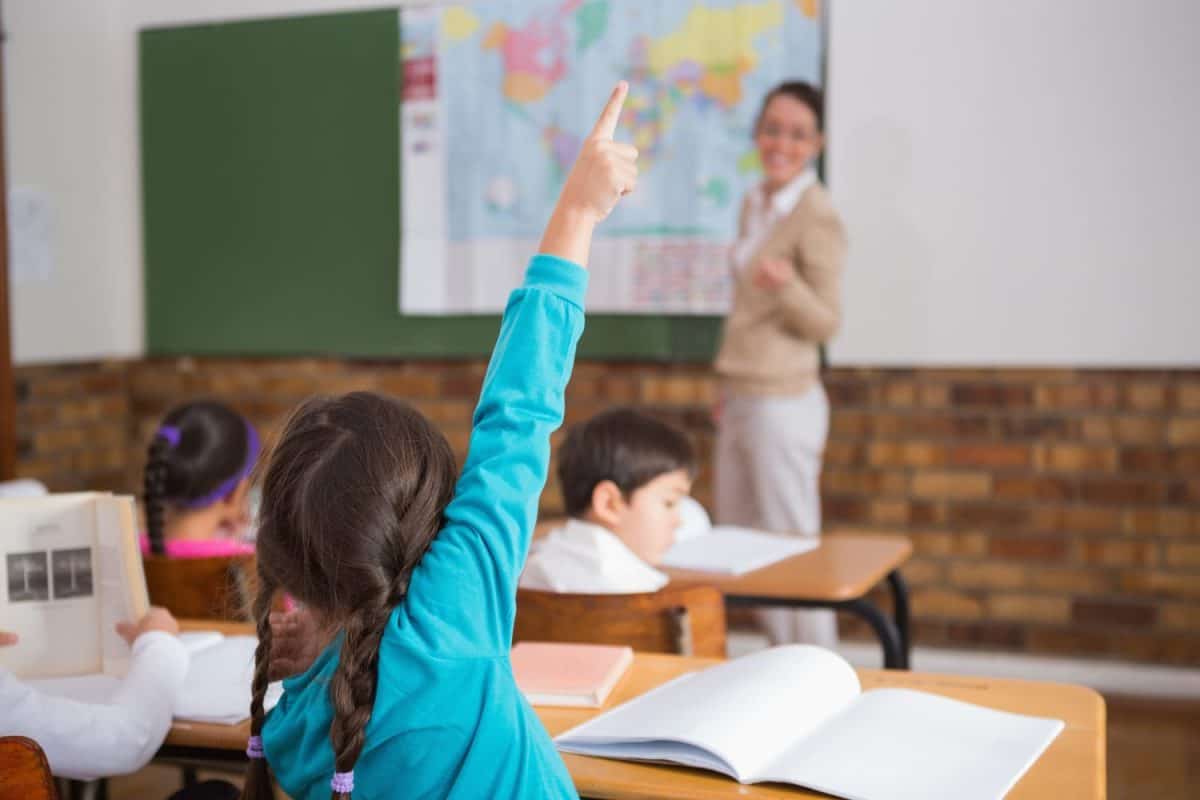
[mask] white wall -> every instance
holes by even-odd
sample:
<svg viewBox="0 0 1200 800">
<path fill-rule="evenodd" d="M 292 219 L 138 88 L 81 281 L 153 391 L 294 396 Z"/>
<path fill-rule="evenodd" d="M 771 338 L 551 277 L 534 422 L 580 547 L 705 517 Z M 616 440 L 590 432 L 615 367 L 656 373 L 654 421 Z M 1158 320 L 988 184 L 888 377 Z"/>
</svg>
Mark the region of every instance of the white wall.
<svg viewBox="0 0 1200 800">
<path fill-rule="evenodd" d="M 5 132 L 9 185 L 35 187 L 49 199 L 54 218 L 52 249 L 55 267 L 48 281 L 12 282 L 13 353 L 16 364 L 133 356 L 144 353 L 140 155 L 138 135 L 137 30 L 145 27 L 402 5 L 395 3 L 319 0 L 6 0 L 3 5 L 5 33 Z"/>
<path fill-rule="evenodd" d="M 905 364 L 1200 364 L 1200 207 L 1200 157 L 1200 94 L 1193 85 L 1200 63 L 1192 40 L 1200 26 L 1200 3 L 1176 0 L 1131 5 L 1127 0 L 906 0 L 832 0 L 830 42 L 830 182 L 852 235 L 845 330 L 833 346 L 838 363 Z M 18 363 L 127 356 L 143 353 L 141 222 L 137 90 L 137 31 L 141 27 L 398 5 L 330 0 L 7 0 L 4 8 L 7 163 L 11 184 L 43 188 L 54 203 L 56 268 L 49 282 L 13 286 L 14 355 Z"/>
<path fill-rule="evenodd" d="M 1200 365 L 1200 63 L 1200 2 L 1165 0 L 1133 4 L 1120 0 L 905 0 L 834 0 L 831 8 L 829 183 L 851 234 L 844 329 L 832 348 L 835 363 L 849 364 Z"/>
</svg>

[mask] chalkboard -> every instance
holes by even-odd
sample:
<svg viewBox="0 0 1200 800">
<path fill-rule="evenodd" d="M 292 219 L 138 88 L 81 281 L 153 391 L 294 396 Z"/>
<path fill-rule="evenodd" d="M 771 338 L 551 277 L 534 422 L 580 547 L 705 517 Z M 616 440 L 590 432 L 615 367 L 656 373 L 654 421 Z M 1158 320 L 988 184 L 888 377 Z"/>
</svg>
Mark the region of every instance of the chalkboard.
<svg viewBox="0 0 1200 800">
<path fill-rule="evenodd" d="M 469 358 L 489 353 L 499 325 L 497 317 L 405 317 L 398 314 L 399 190 L 399 44 L 397 11 L 385 10 L 146 30 L 141 32 L 139 53 L 147 346 L 152 355 L 287 355 L 328 354 L 354 357 Z M 599 315 L 589 317 L 579 355 L 598 359 L 703 360 L 712 357 L 719 319 Z"/>
</svg>

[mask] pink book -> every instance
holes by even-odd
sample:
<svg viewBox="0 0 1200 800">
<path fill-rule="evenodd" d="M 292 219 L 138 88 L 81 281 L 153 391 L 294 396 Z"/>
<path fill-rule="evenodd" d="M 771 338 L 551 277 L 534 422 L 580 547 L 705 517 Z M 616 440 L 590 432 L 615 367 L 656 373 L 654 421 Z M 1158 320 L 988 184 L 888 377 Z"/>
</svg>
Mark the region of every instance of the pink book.
<svg viewBox="0 0 1200 800">
<path fill-rule="evenodd" d="M 629 647 L 583 644 L 521 642 L 512 648 L 511 661 L 514 675 L 519 688 L 532 705 L 586 707 L 600 707 L 633 661 L 633 650 Z"/>
</svg>

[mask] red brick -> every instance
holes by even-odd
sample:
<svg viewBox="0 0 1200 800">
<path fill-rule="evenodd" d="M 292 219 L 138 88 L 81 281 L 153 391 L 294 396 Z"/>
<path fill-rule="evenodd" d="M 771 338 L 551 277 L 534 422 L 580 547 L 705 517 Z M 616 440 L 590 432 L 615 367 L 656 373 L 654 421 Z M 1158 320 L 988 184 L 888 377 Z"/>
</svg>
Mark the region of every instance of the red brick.
<svg viewBox="0 0 1200 800">
<path fill-rule="evenodd" d="M 1079 624 L 1095 624 L 1105 626 L 1113 625 L 1135 627 L 1153 626 L 1158 619 L 1158 608 L 1152 604 L 1140 602 L 1088 599 L 1073 600 L 1071 614 L 1072 621 Z"/>
<path fill-rule="evenodd" d="M 1120 584 L 1123 591 L 1140 596 L 1153 596 L 1190 599 L 1200 599 L 1200 572 L 1190 573 L 1172 573 L 1148 571 L 1125 572 L 1121 577 Z"/>
<path fill-rule="evenodd" d="M 978 622 L 948 622 L 945 629 L 947 643 L 955 644 L 988 647 L 987 648 L 1023 649 L 1026 644 L 1026 626 L 992 620 L 982 620 Z M 923 639 L 916 639 L 924 643 Z"/>
<path fill-rule="evenodd" d="M 930 498 L 984 498 L 991 494 L 992 481 L 990 474 L 979 472 L 953 471 L 919 471 L 912 477 L 911 491 L 915 496 Z"/>
<path fill-rule="evenodd" d="M 995 469 L 1008 469 L 1026 467 L 1031 464 L 1032 456 L 1030 447 L 1019 445 L 995 444 L 971 444 L 954 446 L 950 453 L 950 464 L 955 466 L 976 467 L 985 467 Z"/>
<path fill-rule="evenodd" d="M 1018 594 L 1002 594 L 989 596 L 987 604 L 988 614 L 993 618 L 1027 622 L 1063 623 L 1069 621 L 1071 614 L 1071 605 L 1067 598 L 1057 596 Z"/>
<path fill-rule="evenodd" d="M 1120 477 L 1121 478 L 1084 479 L 1080 485 L 1080 493 L 1083 500 L 1088 503 L 1114 505 L 1156 504 L 1166 500 L 1166 482 L 1157 480 Z"/>
<path fill-rule="evenodd" d="M 1158 535 L 1181 536 L 1200 532 L 1200 514 L 1182 509 L 1160 508 L 1156 509 L 1129 509 L 1124 514 L 1124 530 L 1129 533 L 1158 536 Z"/>
<path fill-rule="evenodd" d="M 948 508 L 947 521 L 953 527 L 989 528 L 993 530 L 1015 531 L 1028 532 L 1031 528 L 1031 510 L 1025 507 L 999 504 L 978 504 L 954 503 Z"/>
<path fill-rule="evenodd" d="M 933 556 L 964 556 L 971 557 L 980 556 L 987 552 L 988 537 L 980 532 L 927 531 L 910 531 L 908 535 L 913 542 L 915 553 Z"/>
<path fill-rule="evenodd" d="M 951 585 L 966 588 L 1017 588 L 1027 584 L 1027 571 L 1023 566 L 994 562 L 963 562 L 951 564 L 949 568 L 949 581 Z"/>
<path fill-rule="evenodd" d="M 1165 562 L 1167 566 L 1174 568 L 1190 568 L 1200 570 L 1200 542 L 1190 542 L 1188 543 L 1168 543 L 1165 547 Z"/>
<path fill-rule="evenodd" d="M 379 377 L 377 387 L 378 391 L 397 396 L 403 399 L 432 398 L 438 397 L 440 393 L 440 379 L 438 375 L 432 372 L 426 373 L 399 373 L 385 374 Z"/>
<path fill-rule="evenodd" d="M 983 605 L 979 599 L 963 592 L 940 589 L 918 589 L 911 594 L 911 609 L 914 616 L 962 619 L 977 619 L 983 616 Z"/>
<path fill-rule="evenodd" d="M 1100 442 L 1114 442 L 1134 444 L 1153 444 L 1165 442 L 1166 425 L 1162 418 L 1145 416 L 1094 416 L 1084 418 L 1081 427 L 1083 438 Z"/>
<path fill-rule="evenodd" d="M 1149 566 L 1157 563 L 1157 548 L 1155 544 L 1140 539 L 1136 540 L 1092 540 L 1081 543 L 1080 556 L 1085 563 L 1111 566 Z"/>
<path fill-rule="evenodd" d="M 1162 625 L 1167 628 L 1182 629 L 1193 631 L 1200 630 L 1200 604 L 1164 604 L 1160 611 Z"/>
<path fill-rule="evenodd" d="M 1093 568 L 1082 568 L 1055 567 L 1053 568 L 1039 568 L 1030 572 L 1030 584 L 1031 588 L 1052 592 L 1073 593 L 1089 593 L 1098 594 L 1112 591 L 1113 579 L 1108 571 Z"/>
<path fill-rule="evenodd" d="M 1164 447 L 1134 447 L 1122 450 L 1120 456 L 1120 468 L 1122 472 L 1147 473 L 1168 472 L 1171 468 L 1171 451 Z"/>
<path fill-rule="evenodd" d="M 1030 440 L 1041 441 L 1067 439 L 1075 437 L 1075 421 L 1061 416 L 1006 416 L 996 421 L 998 435 L 1007 440 Z"/>
<path fill-rule="evenodd" d="M 1071 444 L 1038 445 L 1035 454 L 1035 462 L 1038 469 L 1063 472 L 1081 472 L 1114 471 L 1118 462 L 1117 450 L 1112 447 L 1091 446 Z"/>
<path fill-rule="evenodd" d="M 1134 383 L 1125 387 L 1125 405 L 1137 411 L 1158 411 L 1164 409 L 1167 405 L 1168 394 L 1166 385 L 1159 383 Z"/>
<path fill-rule="evenodd" d="M 1112 640 L 1116 637 L 1129 635 L 1125 631 L 1115 634 L 1103 631 L 1091 630 L 1032 627 L 1028 633 L 1028 648 L 1033 651 L 1074 656 L 1083 655 L 1106 655 L 1112 650 Z"/>
<path fill-rule="evenodd" d="M 1092 533 L 1117 533 L 1124 529 L 1126 512 L 1118 508 L 1105 508 L 1085 506 L 1036 507 L 1032 512 L 1031 529 L 1040 532 Z"/>
<path fill-rule="evenodd" d="M 993 480 L 993 493 L 995 498 L 1009 500 L 1028 500 L 1061 501 L 1073 499 L 1078 493 L 1076 482 L 1070 479 L 1046 476 L 1022 477 L 996 476 Z"/>
<path fill-rule="evenodd" d="M 867 454 L 870 464 L 878 466 L 900 466 L 923 467 L 937 466 L 945 463 L 946 455 L 944 447 L 924 442 L 876 442 L 868 446 Z"/>
<path fill-rule="evenodd" d="M 1172 450 L 1170 460 L 1170 470 L 1176 474 L 1186 474 L 1195 475 L 1200 474 L 1200 447 L 1182 447 Z"/>
<path fill-rule="evenodd" d="M 1044 408 L 1079 410 L 1113 408 L 1118 404 L 1119 394 L 1115 385 L 1090 383 L 1092 384 L 1074 384 L 1037 387 L 1035 395 L 1037 407 Z"/>
<path fill-rule="evenodd" d="M 989 542 L 989 555 L 996 558 L 1002 558 L 1042 562 L 1062 561 L 1068 550 L 1067 543 L 1061 539 L 1056 539 L 1010 536 L 992 536 Z"/>
<path fill-rule="evenodd" d="M 950 400 L 953 405 L 961 407 L 974 406 L 1004 409 L 1030 407 L 1033 402 L 1033 392 L 1030 387 L 1017 385 L 966 385 L 953 385 L 950 390 Z"/>
<path fill-rule="evenodd" d="M 1179 386 L 1176 389 L 1176 406 L 1182 410 L 1189 411 L 1200 411 L 1200 383 L 1193 383 Z"/>
<path fill-rule="evenodd" d="M 1169 420 L 1167 428 L 1167 442 L 1173 445 L 1200 445 L 1200 416 L 1180 417 Z"/>
</svg>

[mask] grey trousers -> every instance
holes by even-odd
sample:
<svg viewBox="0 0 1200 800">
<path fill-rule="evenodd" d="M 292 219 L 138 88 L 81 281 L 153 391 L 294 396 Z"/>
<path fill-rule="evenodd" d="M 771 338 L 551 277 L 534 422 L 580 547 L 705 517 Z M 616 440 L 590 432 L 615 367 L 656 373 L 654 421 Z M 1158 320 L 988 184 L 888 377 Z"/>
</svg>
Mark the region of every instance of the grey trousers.
<svg viewBox="0 0 1200 800">
<path fill-rule="evenodd" d="M 715 516 L 718 524 L 739 525 L 778 533 L 818 537 L 821 529 L 819 484 L 822 458 L 829 427 L 829 403 L 823 387 L 819 383 L 800 396 L 757 397 L 726 393 L 718 426 L 715 457 Z M 771 608 L 756 611 L 756 618 L 773 644 L 805 642 L 831 648 L 837 644 L 836 616 L 829 610 L 803 610 Z"/>
</svg>

